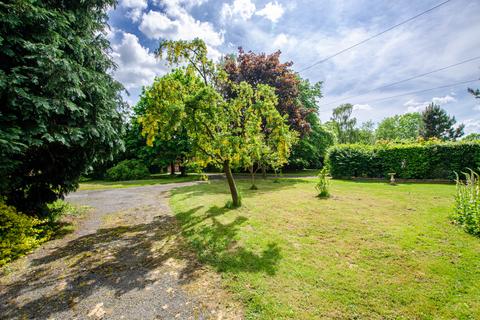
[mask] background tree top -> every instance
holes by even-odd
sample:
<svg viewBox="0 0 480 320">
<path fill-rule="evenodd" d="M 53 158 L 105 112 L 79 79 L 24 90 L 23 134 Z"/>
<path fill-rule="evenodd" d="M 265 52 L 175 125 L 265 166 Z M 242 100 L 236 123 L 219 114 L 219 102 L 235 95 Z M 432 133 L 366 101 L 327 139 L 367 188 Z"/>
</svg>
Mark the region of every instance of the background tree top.
<svg viewBox="0 0 480 320">
<path fill-rule="evenodd" d="M 306 119 L 309 114 L 317 110 L 311 106 L 302 104 L 299 98 L 301 81 L 297 74 L 291 68 L 293 62 L 280 62 L 281 51 L 277 51 L 271 54 L 266 54 L 262 53 L 258 54 L 250 51 L 246 52 L 240 47 L 237 56 L 231 55 L 226 57 L 223 63 L 223 66 L 228 75 L 229 80 L 236 83 L 246 81 L 254 87 L 261 83 L 269 85 L 274 88 L 278 99 L 277 110 L 283 115 L 287 115 L 289 124 L 291 128 L 303 134 L 309 132 L 311 128 L 309 123 Z"/>
</svg>

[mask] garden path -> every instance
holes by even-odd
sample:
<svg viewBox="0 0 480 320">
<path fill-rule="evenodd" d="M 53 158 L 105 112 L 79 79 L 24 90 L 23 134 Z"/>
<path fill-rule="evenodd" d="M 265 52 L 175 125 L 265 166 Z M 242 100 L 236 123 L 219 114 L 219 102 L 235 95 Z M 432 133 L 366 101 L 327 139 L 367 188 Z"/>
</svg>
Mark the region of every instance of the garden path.
<svg viewBox="0 0 480 320">
<path fill-rule="evenodd" d="M 0 319 L 6 319 L 241 319 L 240 309 L 221 287 L 219 275 L 199 263 L 182 238 L 179 227 L 168 206 L 168 191 L 175 187 L 194 184 L 190 182 L 119 189 L 76 192 L 67 197 L 67 202 L 92 207 L 79 222 L 74 232 L 61 239 L 50 241 L 29 255 L 11 263 L 0 281 Z"/>
</svg>

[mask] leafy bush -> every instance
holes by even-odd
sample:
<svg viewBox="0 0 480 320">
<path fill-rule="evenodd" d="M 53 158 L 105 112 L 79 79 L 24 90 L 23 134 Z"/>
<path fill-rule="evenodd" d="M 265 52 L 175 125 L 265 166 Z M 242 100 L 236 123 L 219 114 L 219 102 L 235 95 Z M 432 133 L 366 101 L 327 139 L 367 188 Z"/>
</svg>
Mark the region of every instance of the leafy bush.
<svg viewBox="0 0 480 320">
<path fill-rule="evenodd" d="M 48 209 L 48 217 L 43 219 L 36 218 L 29 216 L 17 211 L 15 207 L 7 205 L 4 199 L 0 198 L 0 266 L 5 264 L 27 253 L 42 243 L 55 237 L 71 231 L 71 225 L 63 222 L 58 222 L 59 216 L 70 215 L 75 215 L 84 212 L 83 208 L 78 208 L 62 200 L 58 200 L 47 205 Z"/>
<path fill-rule="evenodd" d="M 43 223 L 38 219 L 30 217 L 17 211 L 13 206 L 6 205 L 3 200 L 0 203 L 0 266 L 24 254 L 32 249 L 45 240 L 45 237 L 41 237 L 42 230 L 36 228 Z"/>
<path fill-rule="evenodd" d="M 469 168 L 480 168 L 480 143 L 475 142 L 461 143 L 450 142 L 446 143 L 432 142 L 419 143 L 362 145 L 357 144 L 345 145 L 338 145 L 330 148 L 327 153 L 327 161 L 332 177 L 337 178 L 364 177 L 383 178 L 388 177 L 388 172 L 395 172 L 397 178 L 426 179 L 455 179 L 455 172 L 465 171 Z"/>
<path fill-rule="evenodd" d="M 150 174 L 146 165 L 142 162 L 138 160 L 124 160 L 108 170 L 106 175 L 107 179 L 112 181 L 131 180 L 142 179 L 150 176 Z"/>
<path fill-rule="evenodd" d="M 326 167 L 324 167 L 320 172 L 318 175 L 318 181 L 315 187 L 319 193 L 317 197 L 324 198 L 331 196 L 330 195 L 328 188 L 329 190 L 329 183 L 327 175 L 328 175 L 328 171 Z"/>
<path fill-rule="evenodd" d="M 460 180 L 459 176 L 457 174 L 456 185 L 455 206 L 454 210 L 453 220 L 464 228 L 466 232 L 470 233 L 474 235 L 480 236 L 480 185 L 479 174 L 472 170 L 468 173 L 463 173 L 465 177 L 465 182 Z"/>
</svg>

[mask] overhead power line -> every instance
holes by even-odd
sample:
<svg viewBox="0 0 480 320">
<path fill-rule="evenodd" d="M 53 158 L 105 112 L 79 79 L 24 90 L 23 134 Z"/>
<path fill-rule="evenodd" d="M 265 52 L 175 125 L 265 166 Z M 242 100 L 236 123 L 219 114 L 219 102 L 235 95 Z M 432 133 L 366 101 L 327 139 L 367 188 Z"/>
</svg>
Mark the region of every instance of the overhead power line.
<svg viewBox="0 0 480 320">
<path fill-rule="evenodd" d="M 414 94 L 421 93 L 438 89 L 453 87 L 474 82 L 479 81 L 480 79 L 474 79 L 472 80 L 471 80 L 455 83 L 427 89 L 416 91 L 406 93 L 382 98 L 370 100 L 368 101 L 362 102 L 362 104 L 368 104 L 366 103 L 376 102 L 380 101 L 387 100 L 404 96 L 406 96 Z"/>
<path fill-rule="evenodd" d="M 480 59 L 480 56 L 478 56 L 450 65 L 437 69 L 424 73 L 420 74 L 401 80 L 385 85 L 368 90 L 360 94 L 350 96 L 340 99 L 321 105 L 320 106 L 320 107 L 329 105 L 333 104 L 354 98 L 364 95 L 368 93 L 394 86 L 395 85 L 407 82 L 421 77 L 435 73 L 441 71 L 457 66 L 476 60 Z"/>
<path fill-rule="evenodd" d="M 406 96 L 414 94 L 421 93 L 438 89 L 454 87 L 460 85 L 471 83 L 478 81 L 480 81 L 480 79 L 476 79 L 472 80 L 469 80 L 452 84 L 435 87 L 417 91 L 410 92 L 393 96 L 392 96 L 376 99 L 366 101 L 362 101 L 362 104 L 366 104 L 380 101 L 387 100 L 404 96 Z M 320 110 L 320 114 L 321 113 L 331 112 L 329 111 L 324 111 Z"/>
<path fill-rule="evenodd" d="M 446 0 L 412 17 L 382 31 L 347 48 L 341 50 L 332 55 L 325 58 L 316 62 L 309 66 L 303 68 L 298 72 L 302 72 L 327 61 L 334 57 L 335 57 L 345 52 L 361 45 L 394 29 L 411 21 L 438 8 L 442 6 L 451 1 L 452 0 Z"/>
</svg>

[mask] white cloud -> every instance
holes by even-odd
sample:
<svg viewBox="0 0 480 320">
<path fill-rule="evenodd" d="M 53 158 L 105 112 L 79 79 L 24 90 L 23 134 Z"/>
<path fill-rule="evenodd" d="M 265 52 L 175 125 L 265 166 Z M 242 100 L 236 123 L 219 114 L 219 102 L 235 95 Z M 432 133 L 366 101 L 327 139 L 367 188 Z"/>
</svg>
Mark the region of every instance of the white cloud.
<svg viewBox="0 0 480 320">
<path fill-rule="evenodd" d="M 249 20 L 255 12 L 256 8 L 255 4 L 250 0 L 234 0 L 232 4 L 224 3 L 220 12 L 222 22 L 224 23 L 228 21 L 228 19 L 234 19 L 238 17 L 243 20 Z"/>
<path fill-rule="evenodd" d="M 167 15 L 161 12 L 152 10 L 147 13 L 143 15 L 141 23 L 139 27 L 140 31 L 148 37 L 152 39 L 159 39 L 165 37 L 166 34 L 170 34 L 178 32 L 179 23 L 170 19 Z"/>
<path fill-rule="evenodd" d="M 473 107 L 473 110 L 478 111 L 480 111 L 480 105 L 477 105 Z"/>
<path fill-rule="evenodd" d="M 112 56 L 118 66 L 114 73 L 114 77 L 124 85 L 127 90 L 136 89 L 142 86 L 151 84 L 156 76 L 164 74 L 166 70 L 164 66 L 155 58 L 154 54 L 140 44 L 138 38 L 134 35 L 129 33 L 121 32 L 121 40 L 117 43 L 112 44 L 113 53 Z"/>
<path fill-rule="evenodd" d="M 362 110 L 369 111 L 373 109 L 369 104 L 356 104 L 352 106 L 354 111 L 358 110 Z"/>
<path fill-rule="evenodd" d="M 165 13 L 151 10 L 147 13 L 143 14 L 141 22 L 138 29 L 150 39 L 191 40 L 198 38 L 204 40 L 208 47 L 209 55 L 212 59 L 217 59 L 221 55 L 217 47 L 223 44 L 224 40 L 223 32 L 215 30 L 214 26 L 209 22 L 204 22 L 194 19 L 183 7 L 175 6 L 167 6 Z"/>
<path fill-rule="evenodd" d="M 466 134 L 473 133 L 479 133 L 480 131 L 480 119 L 470 119 L 466 119 L 466 120 L 462 122 L 465 124 L 465 130 L 464 130 Z"/>
<path fill-rule="evenodd" d="M 127 9 L 127 16 L 134 22 L 138 22 L 144 10 L 148 7 L 147 0 L 120 0 L 119 2 L 119 6 Z"/>
<path fill-rule="evenodd" d="M 429 104 L 433 102 L 434 104 L 441 105 L 447 104 L 451 102 L 456 102 L 457 100 L 453 95 L 447 95 L 443 97 L 433 97 L 430 101 L 418 102 L 413 99 L 412 99 L 408 101 L 403 105 L 407 107 L 407 112 L 417 112 L 421 111 Z"/>
<path fill-rule="evenodd" d="M 436 97 L 432 98 L 432 102 L 435 104 L 443 105 L 448 103 L 457 101 L 454 97 L 450 95 L 447 95 L 443 97 Z"/>
<path fill-rule="evenodd" d="M 274 2 L 270 2 L 266 4 L 264 8 L 256 12 L 256 15 L 262 16 L 268 19 L 274 23 L 276 23 L 283 15 L 285 11 L 282 5 L 276 1 Z"/>
<path fill-rule="evenodd" d="M 289 38 L 286 34 L 282 33 L 279 33 L 275 38 L 273 42 L 273 46 L 275 49 L 280 49 L 287 45 L 289 42 Z"/>
<path fill-rule="evenodd" d="M 209 0 L 152 0 L 153 4 L 158 5 L 164 5 L 170 9 L 175 8 L 185 8 L 189 9 L 195 6 L 199 6 L 208 1 Z"/>
<path fill-rule="evenodd" d="M 407 108 L 406 112 L 410 113 L 411 112 L 418 112 L 424 109 L 429 103 L 430 102 L 418 102 L 413 99 L 411 99 L 404 104 Z"/>
<path fill-rule="evenodd" d="M 122 7 L 129 8 L 146 8 L 147 6 L 147 1 L 145 0 L 120 0 L 118 4 Z"/>
</svg>

